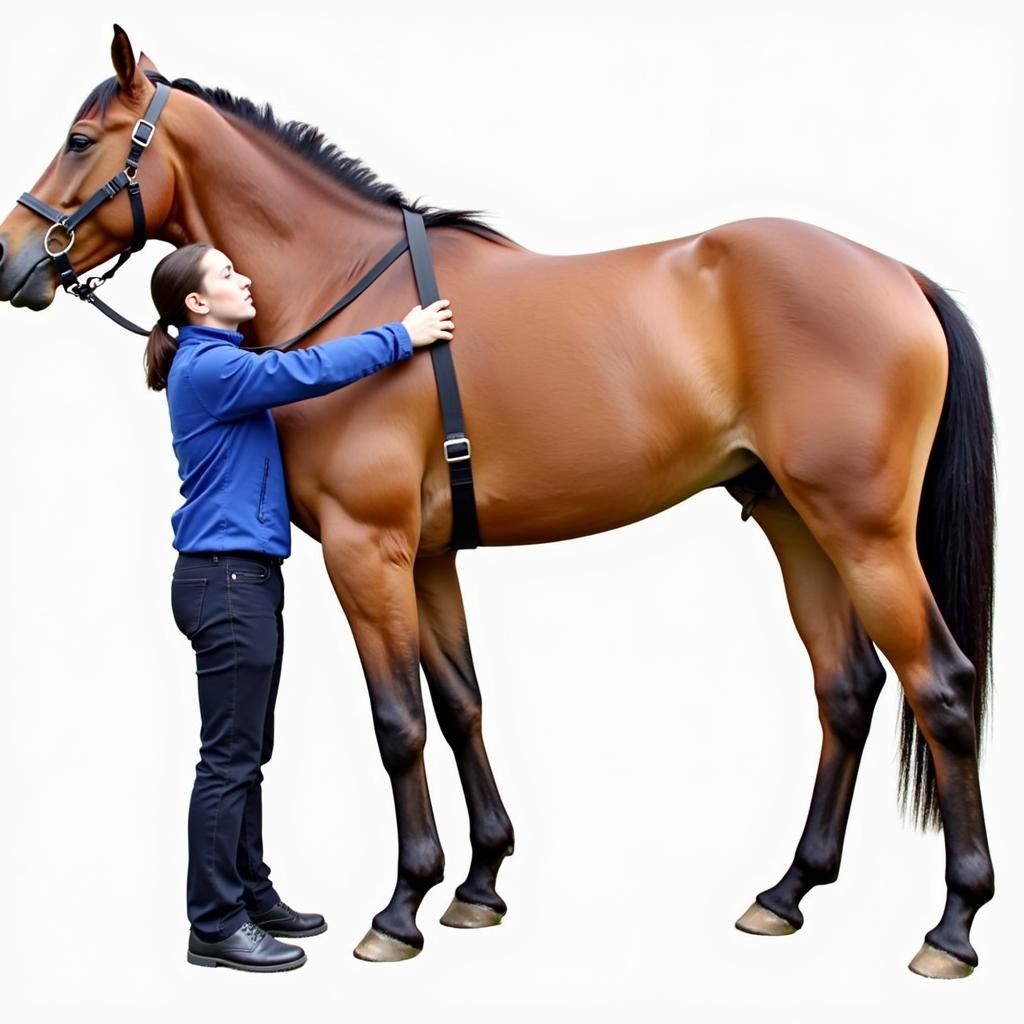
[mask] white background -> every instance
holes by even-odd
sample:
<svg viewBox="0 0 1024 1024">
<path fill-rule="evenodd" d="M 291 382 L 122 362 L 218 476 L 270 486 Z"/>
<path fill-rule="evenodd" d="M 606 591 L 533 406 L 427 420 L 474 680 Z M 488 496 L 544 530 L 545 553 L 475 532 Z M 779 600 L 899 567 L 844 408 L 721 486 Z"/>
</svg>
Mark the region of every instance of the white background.
<svg viewBox="0 0 1024 1024">
<path fill-rule="evenodd" d="M 875 717 L 852 812 L 840 881 L 805 898 L 805 930 L 782 940 L 741 935 L 732 922 L 788 865 L 805 818 L 820 742 L 810 669 L 789 617 L 776 560 L 759 529 L 721 489 L 618 531 L 563 544 L 464 551 L 458 561 L 484 707 L 485 741 L 518 841 L 498 880 L 510 911 L 499 929 L 454 931 L 436 923 L 469 865 L 468 821 L 455 767 L 429 709 L 428 774 L 448 872 L 418 914 L 426 950 L 409 963 L 368 966 L 350 953 L 394 887 L 396 842 L 390 787 L 378 755 L 360 663 L 315 544 L 297 530 L 286 567 L 286 647 L 274 758 L 265 771 L 265 841 L 276 887 L 295 908 L 324 912 L 330 931 L 304 943 L 310 960 L 300 971 L 264 977 L 185 964 L 186 813 L 199 742 L 193 652 L 170 618 L 171 513 L 180 503 L 164 395 L 144 389 L 139 340 L 63 294 L 42 314 L 0 305 L 0 430 L 3 671 L 0 961 L 6 998 L 35 1019 L 177 1020 L 257 1014 L 292 1019 L 547 1020 L 693 1013 L 692 1020 L 862 1020 L 873 1011 L 943 1020 L 1008 1020 L 1021 948 L 1021 683 L 1015 636 L 1022 608 L 1021 567 L 1020 250 L 1020 33 L 1000 3 L 518 3 L 512 8 L 450 3 L 287 4 L 22 5 L 6 15 L 0 79 L 3 143 L 0 190 L 10 204 L 40 176 L 85 93 L 108 74 L 114 20 L 169 78 L 185 76 L 272 104 L 280 117 L 308 120 L 412 199 L 491 211 L 490 223 L 537 252 L 582 253 L 680 236 L 751 215 L 787 216 L 816 223 L 914 265 L 949 289 L 975 325 L 990 365 L 1000 466 L 994 722 L 981 775 L 998 891 L 972 930 L 982 965 L 967 982 L 926 982 L 905 969 L 944 900 L 942 839 L 902 827 L 895 809 L 897 685 L 891 673 Z M 103 295 L 130 316 L 149 324 L 148 274 L 167 246 L 153 243 Z"/>
</svg>

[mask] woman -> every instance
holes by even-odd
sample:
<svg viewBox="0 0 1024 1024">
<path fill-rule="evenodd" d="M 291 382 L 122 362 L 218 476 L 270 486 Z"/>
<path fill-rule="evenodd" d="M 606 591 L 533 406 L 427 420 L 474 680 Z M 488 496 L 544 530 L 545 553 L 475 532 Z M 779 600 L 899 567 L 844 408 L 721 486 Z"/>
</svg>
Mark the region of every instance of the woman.
<svg viewBox="0 0 1024 1024">
<path fill-rule="evenodd" d="M 150 291 L 160 316 L 149 337 L 145 357 L 147 385 L 154 390 L 166 389 L 184 504 L 171 516 L 177 557 L 171 585 L 174 621 L 195 650 L 201 718 L 201 751 L 188 816 L 187 914 L 191 925 L 187 956 L 189 963 L 254 971 L 288 970 L 306 963 L 304 950 L 273 937 L 313 936 L 327 929 L 322 915 L 297 913 L 279 898 L 263 859 L 260 786 L 273 743 L 273 716 L 283 651 L 283 560 L 290 552 L 290 528 L 285 480 L 271 407 L 324 394 L 412 355 L 413 349 L 453 335 L 452 315 L 446 299 L 412 309 L 403 321 L 303 349 L 259 355 L 242 349 L 239 324 L 256 316 L 249 281 L 222 251 L 202 242 L 173 250 L 154 269 Z"/>
</svg>

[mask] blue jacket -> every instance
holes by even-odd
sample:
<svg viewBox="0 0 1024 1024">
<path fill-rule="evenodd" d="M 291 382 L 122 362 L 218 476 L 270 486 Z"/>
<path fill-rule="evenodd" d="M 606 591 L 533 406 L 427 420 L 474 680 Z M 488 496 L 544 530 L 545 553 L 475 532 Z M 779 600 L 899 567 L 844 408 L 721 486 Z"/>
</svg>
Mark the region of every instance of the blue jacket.
<svg viewBox="0 0 1024 1024">
<path fill-rule="evenodd" d="M 173 442 L 185 503 L 172 514 L 173 546 L 180 552 L 247 550 L 288 557 L 291 549 L 289 509 L 283 467 L 271 407 L 322 395 L 412 355 L 413 349 L 408 330 L 398 321 L 353 336 L 339 338 L 307 348 L 259 355 L 241 348 L 242 333 L 225 328 L 187 325 L 178 330 L 178 344 L 166 385 Z"/>
</svg>

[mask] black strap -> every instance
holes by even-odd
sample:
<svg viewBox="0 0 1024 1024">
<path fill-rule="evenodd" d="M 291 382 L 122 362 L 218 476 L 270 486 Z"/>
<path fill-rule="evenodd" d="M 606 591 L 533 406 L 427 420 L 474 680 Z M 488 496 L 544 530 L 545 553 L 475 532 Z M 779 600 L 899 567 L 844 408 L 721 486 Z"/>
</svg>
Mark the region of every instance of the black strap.
<svg viewBox="0 0 1024 1024">
<path fill-rule="evenodd" d="M 126 164 L 135 171 L 144 150 L 149 144 L 154 134 L 156 123 L 171 92 L 171 88 L 166 82 L 156 82 L 155 87 L 156 91 L 148 106 L 144 117 L 137 121 L 132 134 L 132 146 L 126 159 Z"/>
<path fill-rule="evenodd" d="M 127 185 L 133 216 L 133 239 L 130 252 L 135 252 L 143 248 L 147 240 L 145 215 L 140 186 L 137 181 L 133 180 Z"/>
<path fill-rule="evenodd" d="M 448 339 L 438 339 L 430 348 L 441 409 L 442 421 L 445 436 L 444 453 L 449 466 L 452 497 L 452 534 L 448 550 L 477 547 L 480 542 L 472 475 L 470 439 L 466 436 L 456 376 Z M 421 305 L 425 307 L 439 298 L 422 214 L 403 207 L 402 211 Z"/>
<path fill-rule="evenodd" d="M 71 215 L 67 219 L 64 226 L 68 229 L 74 229 L 102 203 L 112 198 L 125 187 L 129 184 L 129 178 L 123 169 L 116 176 L 106 183 L 96 192 Z"/>
<path fill-rule="evenodd" d="M 85 301 L 93 305 L 119 325 L 139 335 L 148 336 L 151 330 L 140 327 L 118 313 L 96 296 L 93 292 L 89 291 L 79 296 Z"/>
<path fill-rule="evenodd" d="M 114 197 L 132 181 L 123 169 L 99 189 L 72 214 L 64 214 L 26 191 L 19 197 L 18 202 L 28 207 L 52 222 L 60 225 L 68 232 L 73 230 L 102 203 Z"/>
<path fill-rule="evenodd" d="M 449 467 L 452 496 L 452 534 L 448 550 L 478 547 L 480 542 L 472 475 L 470 441 L 465 432 L 461 405 L 449 341 L 439 338 L 430 347 L 445 436 L 444 455 Z M 410 252 L 420 302 L 423 307 L 437 300 L 439 296 L 422 215 L 402 206 L 405 234 L 371 269 L 367 274 L 309 327 L 294 337 L 281 342 L 245 349 L 257 353 L 287 349 L 305 338 L 348 305 L 371 284 L 408 248 Z"/>
<path fill-rule="evenodd" d="M 285 341 L 247 349 L 247 351 L 260 352 L 285 349 L 301 341 L 348 305 L 382 274 L 408 247 L 408 241 L 404 236 L 369 270 L 365 276 L 309 327 L 294 337 Z"/>
<path fill-rule="evenodd" d="M 56 223 L 61 223 L 67 215 L 61 213 L 41 200 L 29 193 L 25 192 L 19 198 L 18 202 L 27 206 L 47 219 Z"/>
</svg>

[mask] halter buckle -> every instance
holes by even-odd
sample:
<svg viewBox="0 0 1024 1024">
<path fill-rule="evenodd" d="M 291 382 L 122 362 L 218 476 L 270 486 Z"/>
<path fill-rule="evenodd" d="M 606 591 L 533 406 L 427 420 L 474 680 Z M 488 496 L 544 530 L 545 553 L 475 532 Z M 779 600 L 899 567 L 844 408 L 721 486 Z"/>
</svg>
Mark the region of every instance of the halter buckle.
<svg viewBox="0 0 1024 1024">
<path fill-rule="evenodd" d="M 136 123 L 131 137 L 131 141 L 142 148 L 146 148 L 151 142 L 156 125 L 141 117 Z M 144 139 L 138 137 L 139 131 L 143 125 L 149 130 Z"/>
<path fill-rule="evenodd" d="M 66 217 L 51 225 L 44 237 L 43 247 L 47 253 L 52 259 L 67 253 L 73 245 L 75 240 L 75 234 L 74 229 L 66 227 Z M 59 228 L 65 231 L 69 238 L 67 245 L 57 253 L 50 250 L 49 245 L 51 233 Z"/>
<path fill-rule="evenodd" d="M 449 463 L 457 461 L 464 461 L 470 459 L 471 453 L 470 439 L 464 436 L 446 439 L 444 443 L 445 460 Z M 449 454 L 449 446 L 464 445 L 466 453 L 454 456 Z"/>
</svg>

